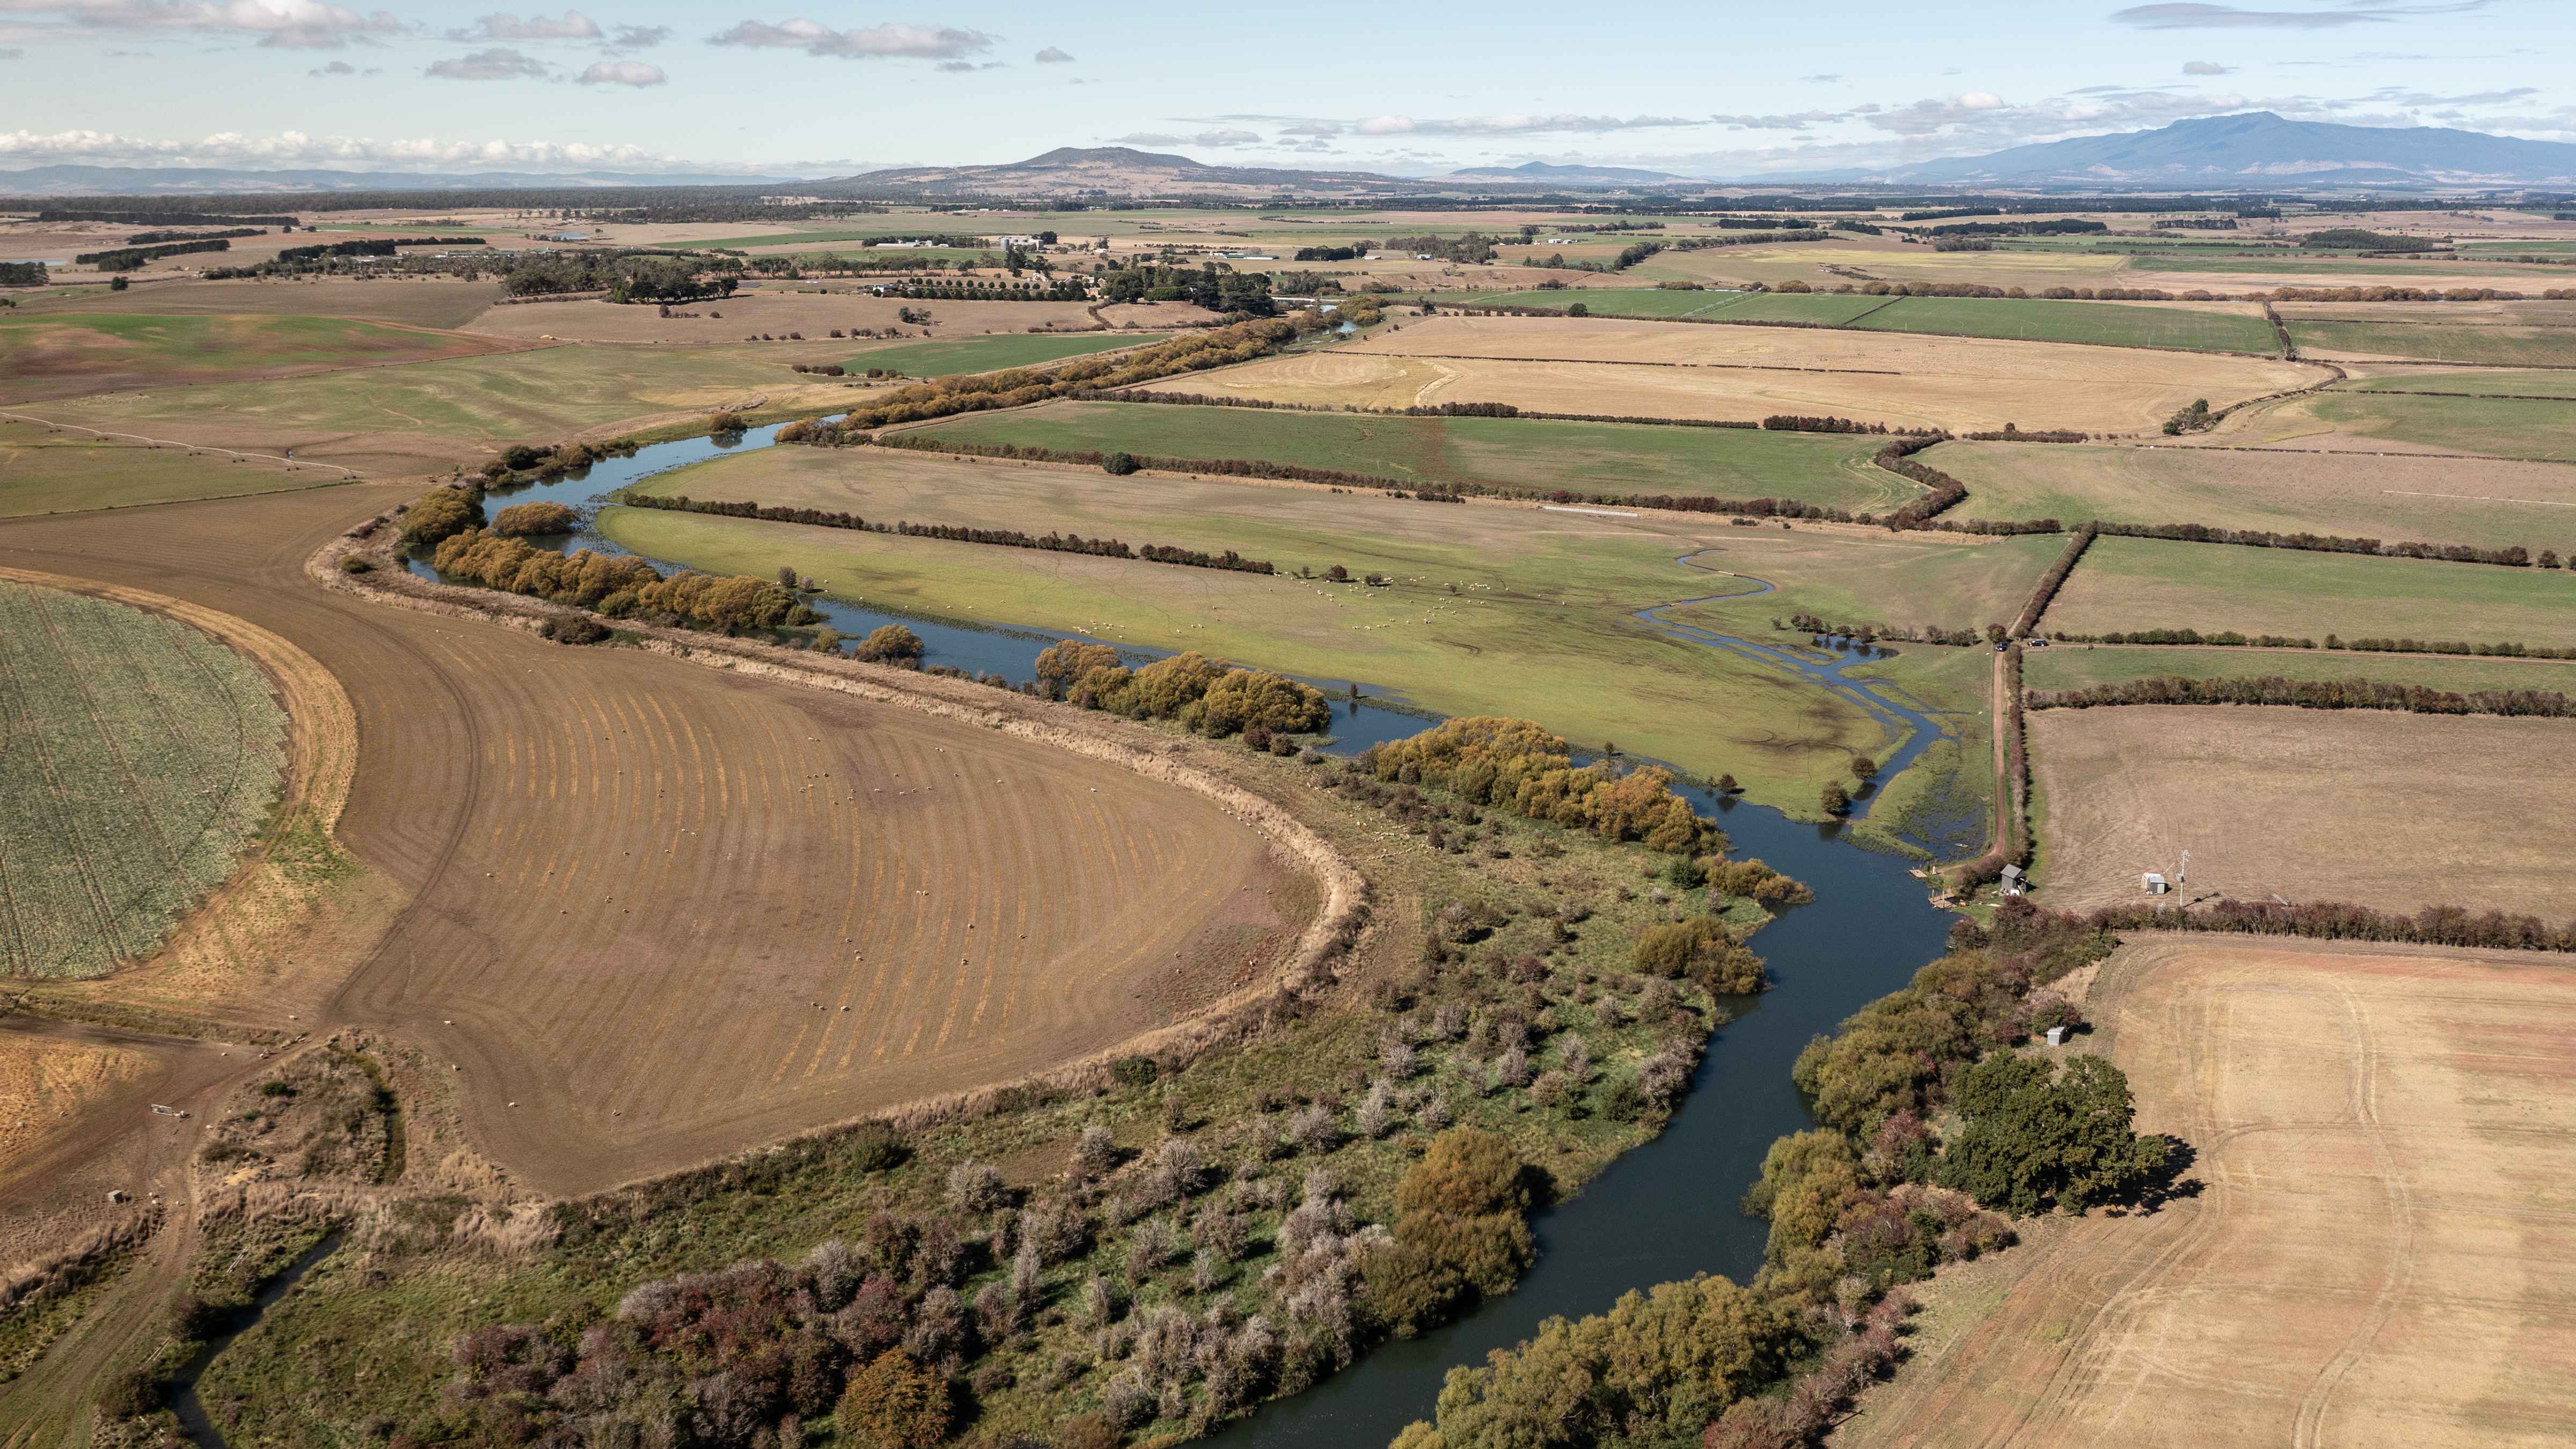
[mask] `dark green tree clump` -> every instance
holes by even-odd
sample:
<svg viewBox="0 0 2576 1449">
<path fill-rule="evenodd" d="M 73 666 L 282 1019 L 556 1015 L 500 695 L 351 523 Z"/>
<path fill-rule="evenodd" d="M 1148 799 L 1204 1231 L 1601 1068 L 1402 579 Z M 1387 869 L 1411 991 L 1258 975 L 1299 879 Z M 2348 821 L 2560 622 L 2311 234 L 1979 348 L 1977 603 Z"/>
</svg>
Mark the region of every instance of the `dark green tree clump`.
<svg viewBox="0 0 2576 1449">
<path fill-rule="evenodd" d="M 1965 1119 L 1965 1127 L 1944 1146 L 1938 1178 L 1942 1185 L 1971 1194 L 1980 1204 L 2025 1216 L 2059 1205 L 2076 1211 L 2131 1195 L 2165 1168 L 2170 1147 L 2162 1136 L 2141 1136 L 2134 1131 L 2132 1094 L 2124 1073 L 2104 1057 L 2077 1055 L 2061 1071 L 2056 1062 L 2001 1053 L 1966 1069 L 1951 1090 L 1951 1104 Z"/>
</svg>

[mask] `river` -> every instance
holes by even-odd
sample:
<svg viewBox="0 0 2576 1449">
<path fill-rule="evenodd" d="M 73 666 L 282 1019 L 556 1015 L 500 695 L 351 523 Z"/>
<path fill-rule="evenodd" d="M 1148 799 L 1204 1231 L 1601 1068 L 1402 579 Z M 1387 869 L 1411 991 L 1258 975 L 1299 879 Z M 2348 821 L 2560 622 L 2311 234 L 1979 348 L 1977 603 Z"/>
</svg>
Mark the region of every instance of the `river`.
<svg viewBox="0 0 2576 1449">
<path fill-rule="evenodd" d="M 1209 1441 L 1224 1446 L 1375 1449 L 1413 1419 L 1429 1417 L 1446 1371 L 1527 1338 L 1546 1317 L 1604 1311 L 1622 1291 L 1708 1272 L 1748 1279 L 1761 1263 L 1766 1226 L 1737 1209 L 1772 1140 L 1813 1124 L 1789 1073 L 1799 1049 L 1861 1006 L 1902 987 L 1914 971 L 1940 954 L 1949 921 L 1903 859 L 1853 846 L 1840 826 L 1807 824 L 1686 786 L 1698 807 L 1721 820 L 1742 856 L 1758 857 L 1814 889 L 1815 903 L 1786 910 L 1755 939 L 1774 980 L 1766 994 L 1732 1003 L 1739 1014 L 1715 1033 L 1687 1100 L 1660 1137 L 1621 1158 L 1572 1199 L 1533 1216 L 1541 1257 L 1516 1290 L 1434 1333 L 1376 1347 L 1356 1365 L 1297 1397 L 1272 1403 Z M 1882 773 L 1891 780 L 1937 736 L 1938 725 L 1898 690 L 1849 675 L 1876 652 L 1832 643 L 1808 652 L 1726 636 L 1662 617 L 1688 599 L 1639 611 L 1638 618 L 1670 636 L 1783 665 L 1908 735 Z M 510 496 L 564 502 L 582 515 L 585 528 L 554 543 L 623 553 L 587 526 L 608 495 L 653 473 L 773 444 L 774 426 L 723 439 L 701 438 L 659 444 Z M 900 621 L 924 639 L 929 662 L 1028 681 L 1037 652 L 1067 633 L 976 627 L 895 615 L 818 598 L 814 604 L 845 635 Z M 1425 717 L 1361 700 L 1336 703 L 1331 752 L 1345 755 L 1426 728 Z M 1956 849 L 1967 842 L 1935 838 L 1935 849 Z M 1134 660 L 1155 652 L 1116 646 Z"/>
</svg>

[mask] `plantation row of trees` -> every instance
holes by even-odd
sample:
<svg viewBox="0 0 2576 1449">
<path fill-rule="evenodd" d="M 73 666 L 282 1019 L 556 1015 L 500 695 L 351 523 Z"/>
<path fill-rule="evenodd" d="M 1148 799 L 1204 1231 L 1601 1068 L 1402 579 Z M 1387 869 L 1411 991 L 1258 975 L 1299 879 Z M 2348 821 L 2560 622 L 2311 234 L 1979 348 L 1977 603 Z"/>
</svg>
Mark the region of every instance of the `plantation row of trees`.
<svg viewBox="0 0 2576 1449">
<path fill-rule="evenodd" d="M 2091 634 L 2050 631 L 2050 637 L 2061 642 L 2092 642 L 2118 644 L 2195 645 L 2230 647 L 2240 646 L 2473 656 L 2557 659 L 2576 659 L 2576 647 L 2534 645 L 2511 641 L 2486 642 L 2375 638 L 2345 639 L 2329 633 L 2322 645 L 2313 638 L 2264 635 L 2250 636 L 2234 630 L 2202 631 L 2192 628 L 2157 628 Z"/>
<path fill-rule="evenodd" d="M 732 296 L 739 284 L 742 264 L 732 259 L 712 259 L 666 252 L 563 251 L 523 254 L 515 258 L 501 279 L 505 295 L 516 297 L 605 290 L 615 302 L 681 302 Z"/>
<path fill-rule="evenodd" d="M 1415 257 L 1428 256 L 1438 260 L 1466 264 L 1490 263 L 1495 257 L 1497 239 L 1476 231 L 1468 231 L 1455 238 L 1427 235 L 1389 237 L 1381 246 L 1383 251 Z"/>
<path fill-rule="evenodd" d="M 2222 528 L 2190 523 L 2164 524 L 2101 522 L 2088 525 L 2104 534 L 2289 550 L 2345 553 L 2527 568 L 2533 564 L 2533 555 L 2522 545 L 2494 548 L 2469 545 L 2383 540 L 2372 538 Z"/>
<path fill-rule="evenodd" d="M 0 262 L 0 286 L 41 286 L 47 283 L 49 271 L 43 262 Z"/>
<path fill-rule="evenodd" d="M 1090 296 L 1087 284 L 1076 278 L 1038 282 L 1007 282 L 996 279 L 964 278 L 950 281 L 908 280 L 879 288 L 881 296 L 918 300 L 982 301 L 1085 301 Z"/>
<path fill-rule="evenodd" d="M 2364 709 L 2450 715 L 2489 715 L 2556 718 L 2576 716 L 2576 699 L 2560 691 L 2522 689 L 2457 692 L 2414 685 L 2355 678 L 2334 681 L 2294 680 L 2277 675 L 2240 679 L 2196 679 L 2170 675 L 2054 691 L 2035 691 L 2028 696 L 2029 709 L 2080 708 L 2137 704 L 2255 704 L 2320 709 Z"/>
<path fill-rule="evenodd" d="M 216 226 L 291 229 L 298 223 L 292 215 L 242 216 L 184 211 L 85 210 L 47 207 L 37 212 L 37 220 L 49 222 L 102 222 L 115 224 L 157 226 Z"/>
<path fill-rule="evenodd" d="M 243 227 L 213 232 L 162 230 L 139 232 L 124 238 L 125 246 L 137 246 L 174 242 L 244 238 L 265 234 L 265 229 L 257 227 Z"/>
<path fill-rule="evenodd" d="M 210 239 L 153 246 L 132 246 L 75 255 L 75 264 L 95 266 L 104 271 L 131 270 L 153 260 L 181 255 L 227 251 L 231 245 L 227 239 Z"/>
<path fill-rule="evenodd" d="M 1237 272 L 1212 262 L 1196 268 L 1159 263 L 1140 262 L 1103 271 L 1098 279 L 1103 300 L 1115 304 L 1149 301 L 1186 301 L 1217 313 L 1256 316 L 1275 316 L 1277 308 L 1271 297 L 1272 286 L 1269 274 Z"/>
<path fill-rule="evenodd" d="M 2445 244 L 2431 238 L 2385 233 L 2354 227 L 2338 227 L 2311 232 L 2300 238 L 2300 247 L 2312 249 L 2360 250 L 2382 252 L 2419 252 L 2435 250 Z"/>
<path fill-rule="evenodd" d="M 1950 953 L 1801 1053 L 1795 1074 L 1826 1126 L 1776 1141 L 1744 1206 L 1771 1222 L 1763 1269 L 1749 1286 L 1710 1275 L 1623 1296 L 1607 1314 L 1549 1321 L 1527 1344 L 1449 1374 L 1432 1422 L 1410 1425 L 1395 1449 L 1568 1449 L 1607 1442 L 1698 1443 L 1723 1449 L 1780 1449 L 1819 1434 L 1853 1393 L 1896 1358 L 1904 1304 L 1889 1292 L 1946 1262 L 1977 1257 L 2015 1241 L 2006 1215 L 2071 1210 L 2152 1194 L 2171 1159 L 2167 1139 L 2136 1134 L 2129 1083 L 2106 1059 L 2082 1056 L 2066 1067 L 2006 1050 L 2040 1026 L 2072 1023 L 2075 1013 L 2047 987 L 2115 943 L 2090 923 L 2044 915 L 2020 900 L 2004 903 L 1991 934 L 1966 921 L 1955 927 Z"/>
<path fill-rule="evenodd" d="M 1021 531 L 932 524 L 869 522 L 859 514 L 802 507 L 765 505 L 750 501 L 697 500 L 683 495 L 664 496 L 637 494 L 623 500 L 628 506 L 858 531 L 1173 564 L 1268 575 L 1275 571 L 1270 561 L 1247 559 L 1232 549 L 1215 554 L 1170 545 L 1131 545 L 1119 540 L 1049 532 L 1038 536 Z"/>
<path fill-rule="evenodd" d="M 278 267 L 286 269 L 321 260 L 365 257 L 388 258 L 397 255 L 397 248 L 426 246 L 470 247 L 487 245 L 485 239 L 478 236 L 458 237 L 362 238 L 311 246 L 282 249 L 273 260 Z"/>
<path fill-rule="evenodd" d="M 1142 719 L 1172 719 L 1199 733 L 1222 736 L 1258 730 L 1277 735 L 1313 733 L 1329 723 L 1330 708 L 1319 690 L 1275 673 L 1239 668 L 1192 650 L 1130 669 L 1109 646 L 1067 640 L 1041 651 L 1035 666 L 1036 677 L 1052 696 L 1086 708 Z"/>
<path fill-rule="evenodd" d="M 1107 392 L 1179 373 L 1227 365 L 1265 355 L 1295 340 L 1302 328 L 1321 324 L 1311 313 L 1302 313 L 1295 319 L 1254 320 L 1183 336 L 1132 351 L 1077 358 L 1042 369 L 1021 368 L 982 374 L 959 374 L 892 391 L 834 420 L 804 420 L 788 424 L 777 436 L 779 441 L 830 445 L 860 440 L 860 435 L 890 425 L 976 411 L 1016 407 L 1084 391 Z"/>
<path fill-rule="evenodd" d="M 2005 237 L 2095 234 L 2109 231 L 2107 224 L 2097 221 L 2068 218 L 1991 222 L 1959 222 L 1928 227 L 1923 234 L 1935 237 Z"/>
<path fill-rule="evenodd" d="M 2104 930 L 2172 930 L 2390 942 L 2492 949 L 2576 952 L 2576 921 L 2553 926 L 2534 916 L 2490 910 L 2476 914 L 2455 906 L 2428 906 L 2408 915 L 2350 903 L 2320 902 L 2288 904 L 2222 899 L 2200 909 L 2145 905 L 2104 908 L 2087 919 L 2089 924 Z"/>
</svg>

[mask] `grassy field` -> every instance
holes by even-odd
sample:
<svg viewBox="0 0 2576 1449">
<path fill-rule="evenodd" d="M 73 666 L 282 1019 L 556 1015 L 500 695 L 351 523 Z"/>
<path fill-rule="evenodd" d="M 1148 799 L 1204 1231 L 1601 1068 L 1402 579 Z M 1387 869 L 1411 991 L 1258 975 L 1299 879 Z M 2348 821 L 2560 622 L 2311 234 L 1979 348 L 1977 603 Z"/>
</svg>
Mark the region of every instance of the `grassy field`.
<svg viewBox="0 0 2576 1449">
<path fill-rule="evenodd" d="M 271 375 L 378 363 L 422 361 L 490 351 L 494 344 L 334 317 L 287 315 L 144 314 L 81 312 L 0 317 L 0 400 L 48 399 L 116 389 L 217 381 L 255 372 Z"/>
<path fill-rule="evenodd" d="M 1077 630 L 1112 642 L 1203 651 L 1325 681 L 1356 680 L 1442 713 L 1521 713 L 1581 741 L 1607 741 L 1708 774 L 1734 772 L 1761 802 L 1807 809 L 1844 756 L 1893 744 L 1866 714 L 1771 665 L 1715 648 L 1672 641 L 1631 615 L 1638 609 L 1722 591 L 1731 583 L 1674 559 L 1754 532 L 1690 519 L 1629 519 L 1144 476 L 1116 480 L 1094 470 L 970 462 L 863 450 L 824 453 L 787 447 L 703 465 L 653 479 L 654 492 L 851 509 L 873 518 L 1046 529 L 1240 552 L 1290 570 L 1340 565 L 1394 577 L 1386 589 L 633 509 L 603 513 L 601 529 L 626 548 L 712 570 L 767 574 L 788 563 L 852 602 L 933 616 Z M 1805 546 L 1764 566 L 1812 565 L 1830 576 L 1813 590 L 1825 602 L 1912 578 L 1901 555 L 1929 545 L 1864 536 L 1839 539 L 1779 532 Z"/>
<path fill-rule="evenodd" d="M 1981 541 L 1917 534 L 1881 538 L 1800 528 L 1735 530 L 1692 559 L 1701 569 L 1773 585 L 1768 593 L 1732 589 L 1725 577 L 1712 577 L 1708 593 L 1728 596 L 1669 610 L 1666 616 L 1676 621 L 1776 643 L 1771 621 L 1804 611 L 1834 623 L 1981 629 L 1989 622 L 2012 623 L 2050 562 L 2065 550 L 2065 539 L 2045 534 Z"/>
<path fill-rule="evenodd" d="M 2316 650 L 2056 645 L 2026 652 L 2024 683 L 2031 690 L 2064 690 L 2169 676 L 2206 680 L 2250 679 L 2276 676 L 2298 681 L 2372 680 L 2461 692 L 2525 689 L 2576 694 L 2576 662 L 2503 658 L 2455 658 Z"/>
<path fill-rule="evenodd" d="M 2290 320 L 2286 324 L 2301 353 L 2334 356 L 2383 356 L 2438 362 L 2545 367 L 2576 367 L 2576 327 L 2522 328 L 2484 325 L 2448 326 L 2435 323 Z"/>
<path fill-rule="evenodd" d="M 286 721 L 257 668 L 200 633 L 158 616 L 100 601 L 0 581 L 0 706 L 11 747 L 0 755 L 0 911 L 0 971 L 16 976 L 90 976 L 151 953 L 193 904 L 232 873 L 238 854 L 262 825 L 280 789 Z"/>
<path fill-rule="evenodd" d="M 1031 409 L 965 415 L 910 432 L 959 441 L 1190 458 L 1248 458 L 1424 482 L 1468 482 L 1511 489 L 1691 494 L 1740 499 L 1775 497 L 1857 510 L 1895 506 L 1920 494 L 1914 485 L 1870 464 L 1876 439 L 1763 431 L 1465 417 L 1408 417 L 1106 402 L 1055 402 Z"/>
<path fill-rule="evenodd" d="M 2557 646 L 2576 645 L 2576 578 L 2559 571 L 2141 539 L 2104 537 L 2089 550 L 2043 619 L 2044 630 L 2094 634 L 2180 627 L 2309 638 L 2410 638 L 2429 641 L 2508 642 Z"/>
<path fill-rule="evenodd" d="M 1712 290 L 1667 290 L 1651 288 L 1585 288 L 1498 293 L 1467 292 L 1435 294 L 1436 302 L 1470 309 L 1504 307 L 1562 310 L 1580 302 L 1590 315 L 1658 320 L 1793 321 L 1836 327 L 1888 301 L 1885 297 L 1830 294 L 1758 293 Z"/>
<path fill-rule="evenodd" d="M 519 440 L 551 442 L 587 428 L 648 415 L 708 411 L 762 397 L 774 404 L 810 397 L 818 406 L 845 397 L 845 388 L 819 385 L 791 371 L 790 362 L 811 359 L 812 348 L 741 346 L 679 349 L 563 346 L 399 367 L 358 369 L 286 379 L 211 384 L 48 404 L 44 415 L 73 422 L 227 446 L 296 447 L 299 454 L 373 471 L 424 471 L 478 458 L 495 443 Z"/>
<path fill-rule="evenodd" d="M 52 298 L 31 310 L 44 313 L 273 314 L 353 318 L 443 329 L 460 327 L 489 308 L 501 296 L 498 282 L 432 278 L 419 280 L 224 281 L 176 280 L 134 286 L 121 293 L 91 286 Z"/>
<path fill-rule="evenodd" d="M 2359 378 L 2338 386 L 2336 391 L 2363 392 L 2414 392 L 2495 397 L 2552 397 L 2576 400 L 2576 371 L 2513 371 L 2483 369 L 2472 371 L 2381 375 Z"/>
<path fill-rule="evenodd" d="M 2576 1119 L 2557 1068 L 2576 1033 L 2576 976 L 2559 957 L 2508 958 L 2311 943 L 2183 938 L 2133 941 L 2104 965 L 2082 1005 L 2102 1029 L 2085 1050 L 2107 1053 L 2135 1086 L 2138 1130 L 2171 1133 L 2196 1149 L 2199 1192 L 2145 1213 L 2097 1214 L 2033 1226 L 2032 1243 L 1929 1284 L 1909 1364 L 1833 1432 L 1847 1449 L 1954 1449 L 2090 1437 L 2136 1449 L 2243 1449 L 2305 1442 L 2463 1449 L 2546 1444 L 2576 1415 L 2576 1389 L 2565 1375 L 2533 1371 L 2532 1337 L 2566 1350 L 2553 1307 L 2576 1291 L 2576 1259 L 2554 1231 Z M 2138 1391 L 2142 1384 L 2225 1386 L 2189 1397 Z M 2355 781 L 2355 795 L 2395 798 L 2376 781 Z"/>
<path fill-rule="evenodd" d="M 2328 431 L 2447 451 L 2558 462 L 2576 462 L 2576 403 L 2503 398 L 2482 400 L 2337 391 L 2295 399 L 2248 419 L 2248 442 L 2297 439 Z"/>
<path fill-rule="evenodd" d="M 2272 328 L 2265 319 L 2212 309 L 2077 301 L 1907 297 L 1866 314 L 1853 324 L 1861 329 L 2031 341 L 2102 344 L 2272 355 L 2279 349 Z"/>
<path fill-rule="evenodd" d="M 221 456 L 193 456 L 185 451 L 106 442 L 69 433 L 52 433 L 36 425 L 0 421 L 0 517 L 93 509 L 299 489 L 324 481 L 326 476 L 311 470 L 292 472 L 271 464 L 236 462 Z"/>
<path fill-rule="evenodd" d="M 1169 334 L 1120 332 L 1059 335 L 1003 335 L 900 346 L 858 353 L 843 364 L 855 369 L 890 368 L 912 377 L 923 378 L 1037 365 L 1122 347 L 1135 346 L 1161 341 Z"/>
<path fill-rule="evenodd" d="M 1922 460 L 1962 480 L 1970 495 L 1946 516 L 1962 520 L 2058 519 L 2068 524 L 2089 520 L 2147 523 L 2194 522 L 2223 527 L 2488 546 L 2563 547 L 2576 536 L 2576 470 L 2548 463 L 2430 457 L 2269 452 L 2183 447 L 2140 448 L 1953 442 L 1933 448 Z"/>
</svg>

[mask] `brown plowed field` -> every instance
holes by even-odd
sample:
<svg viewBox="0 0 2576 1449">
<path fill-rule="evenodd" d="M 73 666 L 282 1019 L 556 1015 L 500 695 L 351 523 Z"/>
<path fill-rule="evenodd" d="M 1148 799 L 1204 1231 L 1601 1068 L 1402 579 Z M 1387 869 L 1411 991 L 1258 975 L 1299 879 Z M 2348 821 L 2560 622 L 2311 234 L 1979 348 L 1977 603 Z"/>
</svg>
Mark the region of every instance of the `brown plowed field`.
<svg viewBox="0 0 2576 1449">
<path fill-rule="evenodd" d="M 582 1191 L 895 1104 L 1021 1075 L 1110 1048 L 1250 979 L 1305 922 L 1313 892 L 1246 828 L 1202 796 L 1009 736 L 790 685 L 758 682 L 638 650 L 560 648 L 518 631 L 377 604 L 318 588 L 300 570 L 316 546 L 408 490 L 364 487 L 0 525 L 0 564 L 146 588 L 241 617 L 302 647 L 339 680 L 354 707 L 360 758 L 339 838 L 410 897 L 386 931 L 347 950 L 350 975 L 329 1000 L 273 1003 L 289 1030 L 352 1023 L 398 1030 L 458 1066 L 467 1124 L 491 1154 L 540 1191 Z"/>
<path fill-rule="evenodd" d="M 2173 875 L 2185 849 L 2191 852 L 2189 892 L 2261 902 L 2276 893 L 2294 902 L 2342 901 L 2407 913 L 2432 903 L 2533 914 L 2556 923 L 2576 915 L 2576 861 L 2556 824 L 2576 812 L 2576 774 L 2559 766 L 2576 742 L 2576 720 L 2219 705 L 2033 710 L 2028 721 L 2032 766 L 2044 806 L 2037 899 L 2053 909 L 2075 911 L 2146 901 L 2139 878 L 2147 870 Z"/>
<path fill-rule="evenodd" d="M 2143 1217 L 2098 1215 L 2045 1229 L 2040 1243 L 1943 1275 L 1909 1361 L 1829 1442 L 1840 1449 L 2101 1445 L 2137 1449 L 2458 1449 L 2568 1444 L 2576 1409 L 2576 1245 L 2567 1228 L 2576 1211 L 2576 970 L 2562 957 L 2148 937 L 2105 962 L 2088 1008 L 2137 1092 L 2141 1129 L 2174 1132 L 2199 1153 L 2189 1172 L 2204 1190 Z"/>
<path fill-rule="evenodd" d="M 2217 406 L 2326 379 L 2325 369 L 2291 363 L 2152 350 L 1913 335 L 1615 320 L 1442 316 L 1325 351 L 1285 355 L 1150 385 L 1150 390 L 1227 395 L 1294 403 L 1399 408 L 1453 402 L 1501 402 L 1539 411 L 1702 420 L 1748 420 L 1779 412 L 1835 415 L 1898 426 L 1990 431 L 2006 424 L 2109 432 L 2150 430 L 2197 396 Z"/>
</svg>

